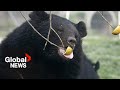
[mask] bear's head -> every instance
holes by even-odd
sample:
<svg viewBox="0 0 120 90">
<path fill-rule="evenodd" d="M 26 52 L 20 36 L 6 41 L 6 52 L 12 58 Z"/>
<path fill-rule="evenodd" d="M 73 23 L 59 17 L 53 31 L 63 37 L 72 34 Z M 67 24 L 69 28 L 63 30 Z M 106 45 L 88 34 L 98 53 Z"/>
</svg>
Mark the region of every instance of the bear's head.
<svg viewBox="0 0 120 90">
<path fill-rule="evenodd" d="M 52 27 L 57 33 L 60 37 L 63 43 L 64 47 L 63 47 L 61 42 L 58 37 L 55 33 L 55 32 L 51 30 L 50 33 L 49 40 L 60 47 L 62 48 L 60 48 L 56 47 L 48 43 L 45 49 L 45 50 L 41 51 L 43 52 L 43 56 L 50 59 L 56 58 L 55 59 L 59 57 L 60 58 L 66 59 L 66 60 L 74 58 L 76 53 L 82 52 L 81 41 L 81 39 L 87 35 L 85 22 L 81 21 L 80 22 L 76 24 L 70 21 L 65 18 L 55 15 L 52 14 L 51 22 Z M 33 25 L 41 34 L 47 38 L 48 33 L 50 26 L 50 22 L 49 17 L 50 15 L 43 11 L 36 11 L 32 12 L 29 16 L 31 19 L 31 21 Z M 68 46 L 72 48 L 74 52 L 69 55 L 64 55 L 64 53 Z M 46 41 L 43 39 L 41 40 L 40 40 L 42 47 L 43 45 L 42 49 L 43 49 Z"/>
</svg>

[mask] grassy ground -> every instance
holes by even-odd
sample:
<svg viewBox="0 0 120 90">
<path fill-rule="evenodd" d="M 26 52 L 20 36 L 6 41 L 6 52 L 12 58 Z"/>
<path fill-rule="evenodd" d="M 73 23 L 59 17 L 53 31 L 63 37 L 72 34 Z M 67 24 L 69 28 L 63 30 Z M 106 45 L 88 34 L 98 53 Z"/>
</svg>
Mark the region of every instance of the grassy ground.
<svg viewBox="0 0 120 90">
<path fill-rule="evenodd" d="M 99 73 L 101 79 L 120 79 L 120 38 L 119 40 L 118 36 L 113 36 L 115 35 L 108 36 L 104 34 L 96 33 L 92 33 L 88 32 L 88 34 L 83 40 L 83 49 L 86 54 L 92 61 L 93 62 L 100 61 L 100 68 L 98 72 L 98 75 Z"/>
</svg>

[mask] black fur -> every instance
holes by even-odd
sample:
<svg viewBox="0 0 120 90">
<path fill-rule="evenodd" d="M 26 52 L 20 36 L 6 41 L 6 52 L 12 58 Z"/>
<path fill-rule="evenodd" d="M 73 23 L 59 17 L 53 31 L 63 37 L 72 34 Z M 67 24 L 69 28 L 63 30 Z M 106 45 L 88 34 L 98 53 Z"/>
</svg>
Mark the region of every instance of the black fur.
<svg viewBox="0 0 120 90">
<path fill-rule="evenodd" d="M 66 60 L 59 55 L 58 52 L 58 48 L 48 43 L 45 50 L 43 50 L 46 41 L 37 34 L 31 27 L 27 22 L 23 23 L 20 27 L 18 27 L 10 34 L 3 40 L 0 46 L 0 63 L 1 61 L 0 70 L 0 78 L 12 78 L 19 79 L 17 78 L 32 79 L 98 79 L 99 77 L 92 64 L 90 60 L 88 60 L 84 53 L 82 49 L 82 37 L 86 36 L 87 35 L 85 23 L 84 22 L 80 22 L 77 24 L 75 24 L 64 18 L 54 15 L 52 15 L 52 26 L 60 36 L 63 41 L 63 42 L 66 48 L 69 44 L 67 41 L 70 36 L 76 40 L 75 44 L 74 53 L 74 58 L 71 60 Z M 48 32 L 49 28 L 49 15 L 46 13 L 42 11 L 34 11 L 29 15 L 31 19 L 30 21 L 31 23 L 43 36 L 47 37 Z M 25 69 L 9 69 L 9 65 L 4 62 L 5 55 L 8 54 L 14 57 L 16 56 L 14 55 L 18 55 L 21 53 L 26 53 L 24 52 L 30 53 L 30 54 L 32 58 L 32 62 L 28 63 L 28 67 Z M 60 41 L 59 39 L 53 31 L 51 31 L 50 37 L 50 41 L 58 45 L 58 46 L 62 46 Z M 8 51 L 10 51 L 13 50 L 16 52 L 8 53 Z"/>
</svg>

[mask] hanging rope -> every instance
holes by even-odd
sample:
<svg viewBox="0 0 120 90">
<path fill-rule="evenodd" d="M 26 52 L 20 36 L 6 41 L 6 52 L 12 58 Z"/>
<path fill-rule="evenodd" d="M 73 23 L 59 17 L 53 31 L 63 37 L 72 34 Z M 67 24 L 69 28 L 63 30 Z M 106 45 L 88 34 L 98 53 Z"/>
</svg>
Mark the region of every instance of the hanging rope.
<svg viewBox="0 0 120 90">
<path fill-rule="evenodd" d="M 99 11 L 97 11 L 101 16 L 101 17 L 108 23 L 109 27 L 110 25 L 113 30 L 114 28 L 108 21 L 103 15 L 104 14 Z"/>
<path fill-rule="evenodd" d="M 62 45 L 63 48 L 64 46 L 64 45 L 62 41 L 62 40 L 58 34 L 52 27 L 52 12 L 50 10 L 50 15 L 49 19 L 50 25 L 47 37 L 48 41 L 49 39 L 51 29 L 55 34 L 56 34 L 60 41 Z M 47 40 L 43 49 L 44 51 L 47 45 Z"/>
<path fill-rule="evenodd" d="M 46 38 L 34 28 L 34 27 L 26 18 L 20 10 L 19 12 L 22 16 L 33 29 L 36 33 L 48 42 L 52 45 L 54 45 L 56 47 L 61 48 L 61 47 L 53 43 Z"/>
</svg>

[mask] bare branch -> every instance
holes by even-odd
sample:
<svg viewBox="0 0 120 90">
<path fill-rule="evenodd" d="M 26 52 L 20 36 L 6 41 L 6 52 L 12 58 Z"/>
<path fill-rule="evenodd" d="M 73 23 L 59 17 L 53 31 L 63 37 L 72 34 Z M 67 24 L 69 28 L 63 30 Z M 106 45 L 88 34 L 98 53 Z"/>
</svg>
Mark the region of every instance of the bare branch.
<svg viewBox="0 0 120 90">
<path fill-rule="evenodd" d="M 57 46 L 55 47 L 62 48 L 57 45 L 53 43 L 46 38 L 34 28 L 34 27 L 26 18 L 22 13 L 20 10 L 19 12 L 27 22 L 33 29 L 35 32 L 48 42 L 52 45 Z"/>
</svg>

